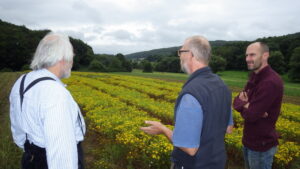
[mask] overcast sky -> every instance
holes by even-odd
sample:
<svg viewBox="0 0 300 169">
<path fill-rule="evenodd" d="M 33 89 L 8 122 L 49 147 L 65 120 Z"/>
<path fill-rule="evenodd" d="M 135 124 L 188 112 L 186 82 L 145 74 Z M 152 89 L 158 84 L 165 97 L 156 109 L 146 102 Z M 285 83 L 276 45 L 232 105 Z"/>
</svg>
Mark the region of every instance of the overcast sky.
<svg viewBox="0 0 300 169">
<path fill-rule="evenodd" d="M 0 19 L 18 25 L 24 25 L 29 28 L 34 30 L 45 29 L 49 29 L 56 32 L 64 33 L 75 38 L 79 38 L 91 46 L 95 53 L 102 53 L 115 54 L 120 53 L 127 54 L 140 51 L 166 47 L 180 46 L 187 37 L 194 35 L 203 35 L 209 40 L 254 40 L 262 37 L 286 35 L 291 33 L 300 32 L 300 0 L 195 0 L 0 0 Z"/>
</svg>

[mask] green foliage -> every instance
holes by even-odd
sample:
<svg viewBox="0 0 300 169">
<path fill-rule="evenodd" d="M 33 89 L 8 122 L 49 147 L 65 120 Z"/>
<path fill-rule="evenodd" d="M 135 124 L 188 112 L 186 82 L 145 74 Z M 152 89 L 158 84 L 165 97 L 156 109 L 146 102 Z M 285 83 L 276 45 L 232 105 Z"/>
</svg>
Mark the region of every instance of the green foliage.
<svg viewBox="0 0 300 169">
<path fill-rule="evenodd" d="M 120 64 L 122 64 L 120 60 L 115 57 L 111 57 L 110 60 L 109 71 L 113 72 L 122 71 L 123 71 L 122 65 Z"/>
<path fill-rule="evenodd" d="M 153 72 L 153 68 L 152 64 L 148 61 L 144 61 L 143 64 L 143 72 L 148 73 L 152 73 Z"/>
<path fill-rule="evenodd" d="M 166 57 L 164 58 L 156 64 L 155 69 L 155 71 L 168 72 L 172 72 L 177 73 L 181 71 L 180 62 L 180 61 L 179 57 Z"/>
<path fill-rule="evenodd" d="M 136 60 L 132 60 L 131 62 L 133 70 L 134 69 L 141 69 L 141 67 L 139 67 L 139 62 Z"/>
<path fill-rule="evenodd" d="M 119 52 L 116 56 L 116 58 L 120 60 L 121 64 L 121 66 L 122 66 L 124 71 L 131 72 L 132 70 L 132 65 L 130 61 L 126 59 L 124 55 L 120 53 Z"/>
<path fill-rule="evenodd" d="M 95 59 L 90 63 L 89 68 L 89 70 L 97 72 L 107 72 L 107 68 L 99 61 L 96 59 Z"/>
<path fill-rule="evenodd" d="M 147 51 L 138 52 L 126 55 L 126 58 L 131 59 L 141 59 L 145 58 L 151 62 L 155 61 L 159 61 L 158 57 L 166 57 L 177 56 L 177 50 L 181 49 L 180 48 L 180 46 L 175 46 L 177 47 L 173 47 L 165 48 L 155 49 Z M 239 42 L 244 42 L 242 41 L 231 41 L 217 40 L 215 41 L 210 41 L 211 46 L 213 47 L 217 47 L 224 46 L 228 44 Z"/>
<path fill-rule="evenodd" d="M 26 64 L 22 66 L 21 71 L 31 70 L 30 69 L 30 65 L 28 64 Z"/>
<path fill-rule="evenodd" d="M 89 69 L 90 70 L 94 71 L 107 72 L 130 72 L 132 71 L 132 67 L 130 61 L 126 60 L 126 58 L 120 53 L 115 56 L 114 55 L 100 54 L 95 55 L 93 61 L 91 62 L 95 62 L 98 68 L 101 63 L 101 69 L 96 69 L 98 70 L 92 69 L 92 63 L 90 64 Z"/>
<path fill-rule="evenodd" d="M 13 70 L 9 68 L 6 68 L 6 67 L 2 69 L 1 68 L 0 72 L 12 72 Z"/>
<path fill-rule="evenodd" d="M 33 31 L 28 29 L 24 26 L 19 26 L 5 22 L 0 19 L 0 70 L 6 70 L 19 71 L 27 67 L 23 65 L 29 65 L 39 42 L 50 30 L 45 30 Z M 112 58 L 102 58 L 99 60 L 98 56 L 95 56 L 92 48 L 81 40 L 70 38 L 70 40 L 73 46 L 75 55 L 74 59 L 73 68 L 75 70 L 79 70 L 88 67 L 91 61 L 96 58 L 99 61 L 107 68 L 107 71 L 122 71 L 131 72 L 133 67 L 143 69 L 143 64 L 139 61 L 129 62 L 121 53 Z M 285 36 L 261 38 L 256 40 L 267 43 L 270 47 L 270 51 L 276 51 L 281 52 L 281 55 L 277 53 L 274 58 L 278 58 L 273 62 L 271 57 L 270 60 L 272 67 L 279 73 L 286 73 L 289 71 L 289 77 L 293 79 L 297 78 L 293 76 L 298 72 L 294 67 L 291 71 L 289 66 L 282 66 L 285 65 L 289 65 L 294 49 L 300 46 L 300 33 L 294 33 L 296 34 L 285 35 Z M 217 55 L 226 59 L 227 63 L 226 70 L 246 70 L 245 58 L 244 57 L 246 48 L 250 41 L 210 41 L 212 48 L 213 55 Z M 125 57 L 129 59 L 136 59 L 141 60 L 146 59 L 155 65 L 155 70 L 170 72 L 180 72 L 179 59 L 169 59 L 172 57 L 177 56 L 176 51 L 181 47 L 172 47 L 168 48 L 164 48 L 130 54 Z"/>
<path fill-rule="evenodd" d="M 235 65 L 235 69 L 238 70 L 244 70 L 242 71 L 248 70 L 245 58 L 245 54 L 241 54 L 241 55 L 236 56 Z"/>
<path fill-rule="evenodd" d="M 220 56 L 226 59 L 227 63 L 226 70 L 247 70 L 247 66 L 245 60 L 245 52 L 248 45 L 253 42 L 247 41 L 210 41 L 212 48 L 212 54 Z M 288 35 L 275 37 L 268 37 L 260 38 L 254 41 L 259 41 L 268 44 L 271 52 L 276 51 L 281 52 L 283 59 L 283 63 L 280 54 L 275 54 L 274 60 L 280 61 L 281 66 L 273 66 L 274 69 L 280 73 L 287 73 L 289 69 L 288 65 L 289 61 L 294 49 L 300 45 L 300 33 L 297 33 Z M 149 61 L 154 62 L 156 72 L 157 71 L 163 71 L 165 72 L 169 70 L 163 65 L 168 63 L 165 60 L 162 65 L 162 61 L 164 58 L 176 55 L 176 51 L 180 47 L 173 47 L 171 48 L 167 48 L 157 49 L 149 51 L 140 52 L 132 54 L 126 55 L 126 57 L 136 59 L 140 58 L 144 58 Z M 273 58 L 271 60 L 272 66 L 280 63 L 272 63 Z M 140 68 L 137 63 L 133 68 Z M 157 57 L 160 56 L 160 58 Z"/>
<path fill-rule="evenodd" d="M 164 57 L 166 56 L 158 55 L 151 55 L 145 58 L 145 59 L 149 61 L 150 62 L 157 62 L 159 61 Z"/>
<path fill-rule="evenodd" d="M 222 56 L 224 58 L 228 61 L 228 69 L 232 69 L 234 68 L 234 64 L 235 56 L 240 54 L 242 54 L 238 52 L 239 49 L 237 47 L 233 46 L 222 46 L 217 49 L 215 53 L 216 53 L 216 55 Z"/>
<path fill-rule="evenodd" d="M 28 29 L 24 26 L 19 26 L 5 22 L 0 20 L 0 70 L 4 68 L 10 69 L 14 71 L 18 71 L 28 69 L 28 65 L 29 65 L 40 40 L 51 30 L 47 30 L 33 31 Z M 70 40 L 73 46 L 75 55 L 74 59 L 73 68 L 74 70 L 78 70 L 81 65 L 88 66 L 94 54 L 91 47 L 80 40 L 76 39 L 70 38 Z"/>
<path fill-rule="evenodd" d="M 70 41 L 74 49 L 74 53 L 75 53 L 73 65 L 73 70 L 77 70 L 80 69 L 81 66 L 88 66 L 92 60 L 92 59 L 94 55 L 92 48 L 88 45 L 82 41 L 78 39 L 76 39 L 70 38 Z"/>
<path fill-rule="evenodd" d="M 221 57 L 216 55 L 212 55 L 209 65 L 214 73 L 221 71 L 224 71 L 226 67 L 227 62 L 225 61 L 227 60 Z"/>
<path fill-rule="evenodd" d="M 18 71 L 22 69 L 23 65 L 28 64 L 29 64 L 31 60 L 37 46 L 40 40 L 43 36 L 49 32 L 49 30 L 33 31 L 32 31 L 28 29 L 24 26 L 17 26 L 0 20 L 0 61 L 1 59 L 0 66 L 0 70 L 4 68 L 8 68 L 13 70 L 14 71 Z"/>
<path fill-rule="evenodd" d="M 177 50 L 181 47 L 172 47 L 168 48 L 155 49 L 147 51 L 146 51 L 134 53 L 126 55 L 126 58 L 131 59 L 141 59 L 146 58 L 150 56 L 176 56 Z"/>
<path fill-rule="evenodd" d="M 245 61 L 244 59 L 240 59 L 241 54 L 243 57 L 247 46 L 250 43 L 248 42 L 231 42 L 233 43 L 228 43 L 223 46 L 218 47 L 213 49 L 213 55 L 221 56 L 222 58 L 226 59 L 227 63 L 226 69 L 229 70 L 234 70 L 239 69 L 241 65 L 243 65 Z M 239 59 L 236 58 L 238 58 L 239 56 Z"/>
<path fill-rule="evenodd" d="M 0 168 L 3 169 L 13 169 L 20 168 L 20 164 L 22 156 L 23 151 L 13 142 L 13 138 L 12 138 L 10 122 L 9 113 L 9 94 L 14 83 L 21 74 L 22 73 L 14 73 L 8 72 L 10 73 L 0 73 L 0 89 L 1 87 L 0 94 L 0 108 L 1 106 L 0 115 L 0 139 L 1 137 L 0 146 Z"/>
<path fill-rule="evenodd" d="M 273 51 L 275 52 L 271 52 L 270 55 L 268 62 L 271 66 L 277 73 L 282 74 L 285 72 L 285 66 L 284 57 L 280 51 Z"/>
<path fill-rule="evenodd" d="M 300 46 L 296 48 L 295 48 L 292 55 L 289 63 L 290 69 L 288 73 L 288 77 L 293 81 L 300 81 Z"/>
</svg>

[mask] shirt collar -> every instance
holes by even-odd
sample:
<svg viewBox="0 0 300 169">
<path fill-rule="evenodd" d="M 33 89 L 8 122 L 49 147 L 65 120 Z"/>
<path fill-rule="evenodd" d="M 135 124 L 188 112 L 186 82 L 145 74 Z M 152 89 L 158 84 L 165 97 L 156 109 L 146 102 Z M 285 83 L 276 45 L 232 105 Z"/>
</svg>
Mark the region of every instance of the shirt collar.
<svg viewBox="0 0 300 169">
<path fill-rule="evenodd" d="M 252 73 L 251 78 L 252 76 L 255 80 L 255 82 L 259 81 L 263 78 L 264 78 L 266 74 L 268 74 L 271 69 L 272 68 L 268 65 L 262 69 L 257 73 L 253 72 Z"/>
<path fill-rule="evenodd" d="M 200 74 L 202 74 L 206 72 L 210 72 L 212 70 L 207 66 L 202 68 L 201 68 L 197 70 L 191 74 L 190 79 L 192 79 Z"/>
<path fill-rule="evenodd" d="M 65 87 L 68 86 L 62 82 L 57 76 L 48 70 L 44 68 L 40 70 L 37 70 L 42 72 L 40 73 L 44 75 L 43 76 L 51 77 L 52 78 L 60 84 Z"/>
<path fill-rule="evenodd" d="M 211 72 L 211 71 L 210 67 L 206 66 L 206 67 L 201 68 L 192 73 L 186 82 L 183 87 L 187 85 L 191 80 L 200 75 L 205 74 Z"/>
</svg>

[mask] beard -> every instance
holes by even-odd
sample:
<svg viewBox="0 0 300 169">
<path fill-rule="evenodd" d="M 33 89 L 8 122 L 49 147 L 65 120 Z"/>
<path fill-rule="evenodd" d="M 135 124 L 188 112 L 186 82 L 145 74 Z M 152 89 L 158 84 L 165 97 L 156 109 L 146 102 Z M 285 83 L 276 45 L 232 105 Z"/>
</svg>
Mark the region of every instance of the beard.
<svg viewBox="0 0 300 169">
<path fill-rule="evenodd" d="M 252 61 L 251 62 L 247 62 L 247 64 L 248 70 L 253 71 L 260 69 L 261 65 L 262 67 L 262 62 L 258 62 Z M 249 63 L 253 65 L 249 66 Z"/>
<path fill-rule="evenodd" d="M 71 75 L 72 63 L 66 63 L 63 69 L 61 74 L 61 78 L 69 78 Z"/>
<path fill-rule="evenodd" d="M 184 64 L 183 61 L 180 62 L 181 68 L 181 70 L 185 73 L 189 74 L 189 72 L 190 72 L 186 62 Z"/>
<path fill-rule="evenodd" d="M 64 70 L 62 73 L 62 77 L 60 78 L 69 78 L 71 74 L 71 69 L 67 69 L 69 70 Z"/>
</svg>

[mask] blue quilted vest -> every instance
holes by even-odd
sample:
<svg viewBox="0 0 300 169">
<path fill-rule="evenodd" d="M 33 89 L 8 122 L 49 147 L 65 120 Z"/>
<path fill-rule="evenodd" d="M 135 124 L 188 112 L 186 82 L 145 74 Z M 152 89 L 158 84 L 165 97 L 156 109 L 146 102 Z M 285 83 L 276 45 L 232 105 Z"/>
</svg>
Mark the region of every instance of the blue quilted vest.
<svg viewBox="0 0 300 169">
<path fill-rule="evenodd" d="M 171 156 L 171 160 L 175 163 L 176 166 L 182 166 L 186 169 L 224 169 L 226 161 L 227 156 L 226 155 L 225 144 L 224 139 L 230 116 L 231 108 L 231 93 L 227 87 L 221 79 L 217 75 L 213 74 L 209 67 L 206 67 L 199 69 L 193 73 L 183 87 L 182 90 L 177 99 L 175 107 L 175 121 L 176 119 L 176 111 L 181 99 L 184 94 L 191 94 L 198 100 L 202 107 L 203 113 L 203 124 L 201 136 L 200 146 L 197 152 L 193 157 L 184 152 L 180 149 L 175 146 Z"/>
</svg>

